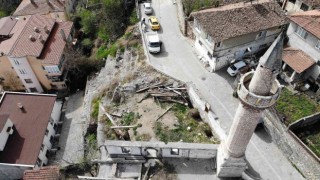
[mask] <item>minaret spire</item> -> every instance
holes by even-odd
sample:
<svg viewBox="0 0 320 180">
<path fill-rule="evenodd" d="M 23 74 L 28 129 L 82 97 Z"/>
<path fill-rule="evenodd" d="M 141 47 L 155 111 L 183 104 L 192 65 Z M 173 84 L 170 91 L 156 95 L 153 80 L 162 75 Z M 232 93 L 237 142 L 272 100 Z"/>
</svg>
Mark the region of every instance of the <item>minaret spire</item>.
<svg viewBox="0 0 320 180">
<path fill-rule="evenodd" d="M 281 90 L 279 82 L 275 79 L 281 67 L 281 58 L 283 43 L 283 36 L 280 34 L 266 52 L 260 59 L 258 66 L 255 72 L 249 72 L 242 76 L 237 90 L 240 101 L 233 123 L 226 141 L 221 144 L 218 151 L 218 162 L 217 175 L 220 177 L 240 177 L 246 168 L 245 151 L 254 131 L 264 109 L 268 108 L 274 104 L 278 98 Z"/>
</svg>

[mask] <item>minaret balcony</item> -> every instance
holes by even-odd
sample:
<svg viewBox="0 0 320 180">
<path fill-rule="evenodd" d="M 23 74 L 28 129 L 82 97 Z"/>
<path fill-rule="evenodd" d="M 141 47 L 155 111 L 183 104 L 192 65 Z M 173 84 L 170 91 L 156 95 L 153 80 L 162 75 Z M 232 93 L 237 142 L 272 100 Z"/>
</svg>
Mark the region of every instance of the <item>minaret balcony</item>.
<svg viewBox="0 0 320 180">
<path fill-rule="evenodd" d="M 281 91 L 281 86 L 278 80 L 274 80 L 269 95 L 258 95 L 253 93 L 249 91 L 249 85 L 254 74 L 254 70 L 245 74 L 241 77 L 240 82 L 237 89 L 238 96 L 243 103 L 250 106 L 254 108 L 263 109 L 268 108 L 275 104 L 276 100 L 279 98 Z"/>
</svg>

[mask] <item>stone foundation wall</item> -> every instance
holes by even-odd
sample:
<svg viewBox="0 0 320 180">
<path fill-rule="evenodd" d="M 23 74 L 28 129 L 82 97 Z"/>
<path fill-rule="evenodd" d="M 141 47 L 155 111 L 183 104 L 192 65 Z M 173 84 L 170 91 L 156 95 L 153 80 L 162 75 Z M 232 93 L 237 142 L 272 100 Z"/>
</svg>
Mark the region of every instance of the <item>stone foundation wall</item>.
<svg viewBox="0 0 320 180">
<path fill-rule="evenodd" d="M 185 17 L 184 13 L 183 8 L 182 0 L 174 0 L 172 1 L 176 1 L 177 13 L 178 20 L 179 22 L 179 26 L 181 31 L 183 35 L 186 35 L 186 24 Z"/>
<path fill-rule="evenodd" d="M 190 100 L 193 106 L 198 110 L 201 117 L 205 122 L 209 124 L 209 125 L 213 131 L 213 132 L 221 141 L 226 139 L 227 136 L 225 132 L 221 127 L 219 124 L 219 121 L 215 120 L 217 119 L 217 117 L 211 109 L 209 104 L 206 102 L 201 94 L 195 87 L 192 83 L 188 83 L 187 85 L 187 89 Z"/>
<path fill-rule="evenodd" d="M 265 110 L 264 113 L 265 117 L 264 118 L 264 124 L 267 130 L 272 138 L 273 142 L 277 144 L 280 150 L 281 149 L 283 153 L 307 179 L 313 180 L 320 179 L 320 162 L 315 159 L 294 137 L 290 134 L 290 130 L 283 124 L 275 113 L 273 109 Z"/>
</svg>

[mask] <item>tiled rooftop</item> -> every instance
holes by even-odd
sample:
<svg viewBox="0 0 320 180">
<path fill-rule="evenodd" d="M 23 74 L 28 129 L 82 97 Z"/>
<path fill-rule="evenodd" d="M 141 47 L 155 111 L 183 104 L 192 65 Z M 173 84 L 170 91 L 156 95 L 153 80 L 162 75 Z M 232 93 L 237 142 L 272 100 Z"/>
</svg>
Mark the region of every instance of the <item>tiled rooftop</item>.
<svg viewBox="0 0 320 180">
<path fill-rule="evenodd" d="M 37 14 L 46 14 L 52 12 L 64 12 L 64 1 L 60 0 L 48 0 L 49 3 L 48 4 L 46 0 L 33 0 L 34 3 L 31 2 L 31 0 L 23 0 L 17 8 L 15 12 L 14 11 L 13 16 L 21 16 Z"/>
<path fill-rule="evenodd" d="M 293 14 L 288 18 L 292 21 L 302 27 L 307 31 L 311 33 L 320 39 L 320 10 L 310 10 L 312 11 L 298 12 Z"/>
<path fill-rule="evenodd" d="M 276 2 L 268 0 L 259 0 L 252 3 L 248 2 L 243 2 L 232 4 L 227 5 L 216 8 L 207 9 L 192 13 L 191 14 L 200 24 L 201 28 L 212 36 L 213 40 L 217 42 L 239 36 L 252 33 L 253 32 L 257 32 L 282 25 L 287 24 L 287 20 L 283 11 L 280 6 Z"/>
<path fill-rule="evenodd" d="M 283 54 L 282 57 L 283 61 L 291 67 L 295 72 L 300 73 L 304 72 L 306 70 L 314 64 L 315 64 L 315 61 L 309 56 L 301 50 L 292 48 L 287 48 L 283 50 Z"/>
<path fill-rule="evenodd" d="M 56 166 L 49 166 L 47 167 L 43 167 L 38 170 L 26 170 L 24 173 L 23 180 L 59 180 L 59 168 Z"/>
<path fill-rule="evenodd" d="M 23 164 L 28 165 L 35 165 L 40 151 L 40 148 L 44 138 L 46 129 L 47 128 L 56 98 L 56 95 L 31 94 L 23 93 L 12 93 L 6 92 L 0 101 L 0 114 L 9 114 L 9 119 L 13 122 L 14 126 L 14 133 L 9 138 L 3 151 L 0 152 L 0 162 L 3 163 Z M 18 103 L 22 104 L 23 108 L 18 108 Z"/>
</svg>

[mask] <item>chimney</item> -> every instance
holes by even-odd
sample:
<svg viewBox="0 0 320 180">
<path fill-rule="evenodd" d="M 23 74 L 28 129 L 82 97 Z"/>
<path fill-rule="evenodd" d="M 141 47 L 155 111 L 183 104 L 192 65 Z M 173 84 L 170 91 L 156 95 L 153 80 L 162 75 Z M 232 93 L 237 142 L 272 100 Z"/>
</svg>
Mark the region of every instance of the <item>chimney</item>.
<svg viewBox="0 0 320 180">
<path fill-rule="evenodd" d="M 22 103 L 18 102 L 20 103 L 17 103 L 17 105 L 19 109 L 23 109 L 23 107 Z"/>
<path fill-rule="evenodd" d="M 60 32 L 62 37 L 64 41 L 67 41 L 65 33 L 63 29 L 60 29 Z"/>
<path fill-rule="evenodd" d="M 32 34 L 31 36 L 30 34 L 29 39 L 34 42 L 36 40 L 34 36 Z"/>
<path fill-rule="evenodd" d="M 45 32 L 48 34 L 50 32 L 46 24 L 44 27 Z"/>
<path fill-rule="evenodd" d="M 34 28 L 34 32 L 40 33 L 38 32 L 40 32 L 39 28 L 35 27 Z"/>
<path fill-rule="evenodd" d="M 45 41 L 42 35 L 40 34 L 39 34 L 38 38 L 42 44 L 43 43 L 45 42 Z"/>
<path fill-rule="evenodd" d="M 31 3 L 34 4 L 35 4 L 35 1 L 34 0 L 30 0 Z"/>
</svg>

